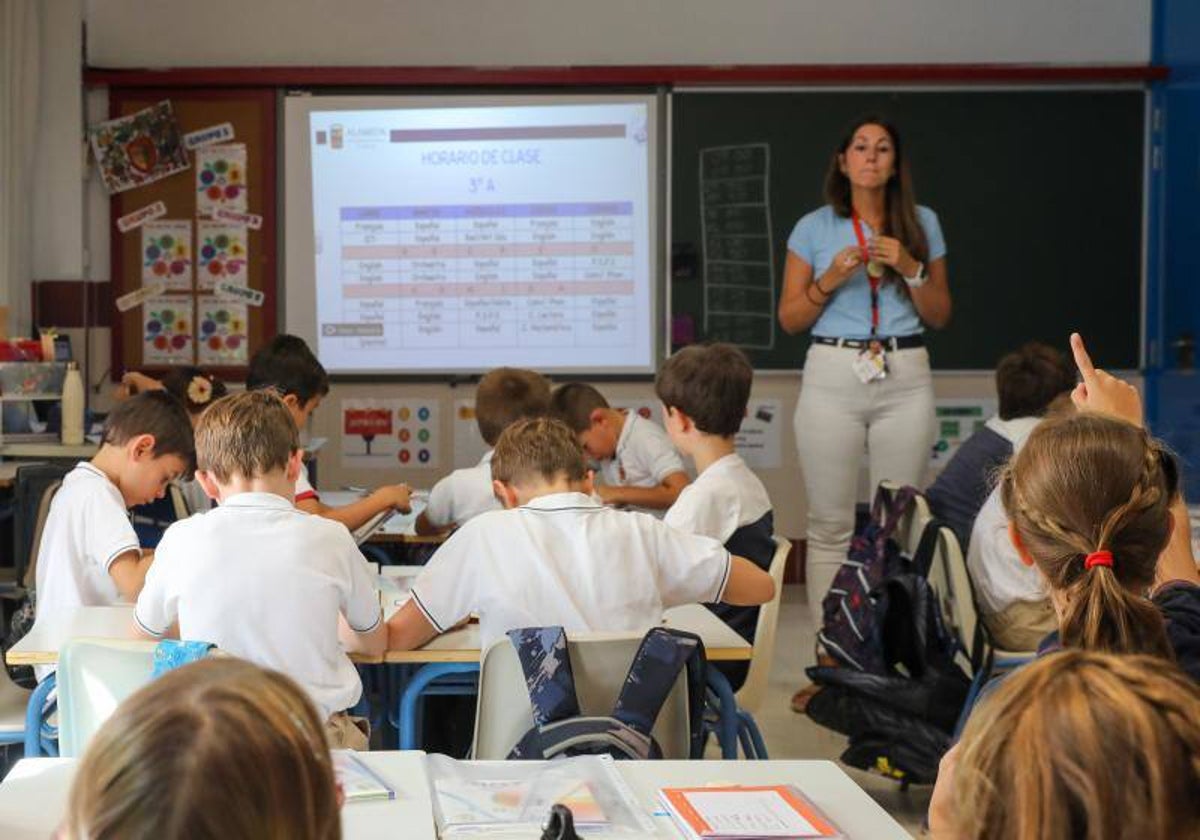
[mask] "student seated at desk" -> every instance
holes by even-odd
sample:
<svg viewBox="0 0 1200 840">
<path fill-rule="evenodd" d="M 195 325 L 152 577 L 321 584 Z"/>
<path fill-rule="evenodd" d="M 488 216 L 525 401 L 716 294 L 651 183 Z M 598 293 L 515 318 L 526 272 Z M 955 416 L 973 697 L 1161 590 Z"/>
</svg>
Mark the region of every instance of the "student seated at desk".
<svg viewBox="0 0 1200 840">
<path fill-rule="evenodd" d="M 478 514 L 502 507 L 493 490 L 491 468 L 494 447 L 501 432 L 514 421 L 545 415 L 549 411 L 550 386 L 545 378 L 533 371 L 507 367 L 493 369 L 480 380 L 475 397 L 475 417 L 481 435 L 490 448 L 476 466 L 457 470 L 436 483 L 431 492 L 425 509 L 415 521 L 416 534 L 434 534 L 462 524 Z"/>
<path fill-rule="evenodd" d="M 169 482 L 190 471 L 194 457 L 193 432 L 183 406 L 171 395 L 158 391 L 138 395 L 118 405 L 107 417 L 99 452 L 88 462 L 80 462 L 65 478 L 50 507 L 37 554 L 35 627 L 64 617 L 81 606 L 102 606 L 137 598 L 154 555 L 142 552 L 127 509 L 163 497 Z M 48 665 L 35 668 L 39 681 L 55 669 Z"/>
<path fill-rule="evenodd" d="M 63 840 L 121 840 L 125 838 L 253 840 L 282 837 L 291 840 L 330 840 L 341 837 L 339 805 L 342 798 L 318 713 L 298 685 L 286 676 L 234 658 L 210 658 L 173 670 L 127 698 L 97 732 L 80 761 L 70 793 L 65 821 L 57 836 Z"/>
<path fill-rule="evenodd" d="M 282 399 L 267 391 L 247 391 L 218 400 L 202 416 L 197 428 L 197 479 L 219 506 L 207 513 L 174 523 L 164 536 L 134 611 L 135 624 L 144 633 L 158 639 L 168 634 L 213 643 L 226 652 L 287 673 L 306 689 L 326 721 L 332 746 L 367 749 L 366 722 L 350 718 L 344 711 L 359 702 L 362 683 L 346 652 L 381 654 L 386 638 L 378 597 L 367 565 L 345 526 L 295 509 L 291 498 L 301 466 L 297 430 Z"/>
<path fill-rule="evenodd" d="M 552 413 L 574 431 L 587 456 L 599 465 L 602 482 L 596 486 L 597 495 L 607 504 L 633 507 L 659 516 L 675 502 L 688 480 L 682 461 L 662 427 L 633 413 L 612 409 L 598 389 L 583 383 L 567 383 L 557 388 L 552 395 Z"/>
<path fill-rule="evenodd" d="M 272 389 L 281 396 L 297 429 L 305 429 L 309 417 L 329 390 L 328 376 L 324 368 L 302 339 L 292 335 L 280 334 L 253 356 L 248 369 L 246 385 L 249 390 Z M 410 489 L 405 483 L 381 487 L 362 499 L 341 507 L 332 507 L 322 504 L 317 493 L 309 481 L 306 466 L 301 462 L 295 486 L 294 501 L 299 509 L 341 522 L 350 530 L 355 530 L 378 514 L 391 508 L 407 514 L 410 509 Z"/>
<path fill-rule="evenodd" d="M 664 407 L 664 425 L 675 447 L 694 460 L 698 473 L 696 480 L 684 488 L 663 519 L 666 524 L 688 533 L 703 535 L 721 541 L 731 553 L 745 557 L 762 569 L 768 571 L 775 553 L 772 505 L 764 485 L 735 451 L 734 439 L 745 415 L 754 373 L 744 353 L 731 344 L 691 345 L 673 354 L 661 368 L 656 381 L 656 392 Z M 759 608 L 712 604 L 706 606 L 750 643 L 754 641 Z M 719 663 L 736 691 L 745 680 L 748 663 Z"/>
<path fill-rule="evenodd" d="M 507 509 L 480 514 L 454 533 L 415 580 L 410 599 L 389 621 L 389 650 L 417 648 L 474 613 L 479 614 L 481 643 L 484 648 L 513 628 L 559 625 L 570 631 L 644 631 L 660 623 L 666 608 L 688 603 L 721 601 L 739 605 L 761 605 L 774 595 L 771 577 L 745 558 L 733 556 L 716 540 L 675 530 L 649 515 L 609 509 L 592 498 L 592 481 L 578 439 L 566 425 L 549 417 L 519 421 L 500 434 L 492 464 L 495 489 Z"/>
<path fill-rule="evenodd" d="M 139 372 L 124 373 L 116 394 L 118 401 L 144 391 L 163 390 L 175 397 L 183 404 L 194 429 L 199 416 L 212 402 L 225 396 L 227 392 L 226 385 L 221 379 L 194 366 L 183 366 L 170 369 L 160 381 Z M 143 547 L 154 547 L 161 538 L 162 532 L 177 518 L 174 506 L 169 497 L 150 504 L 140 506 L 133 511 L 134 526 Z M 190 510 L 196 512 L 211 508 L 211 503 L 191 474 L 178 481 L 178 486 L 184 497 Z"/>
</svg>

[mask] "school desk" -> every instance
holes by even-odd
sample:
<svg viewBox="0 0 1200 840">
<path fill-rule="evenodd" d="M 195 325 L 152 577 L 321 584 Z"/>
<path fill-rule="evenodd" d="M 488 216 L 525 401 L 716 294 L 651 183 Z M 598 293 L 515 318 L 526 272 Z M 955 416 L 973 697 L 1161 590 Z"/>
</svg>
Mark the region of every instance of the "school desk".
<svg viewBox="0 0 1200 840">
<path fill-rule="evenodd" d="M 658 789 L 665 786 L 693 786 L 709 784 L 768 784 L 791 783 L 798 787 L 852 840 L 907 840 L 911 836 L 833 762 L 812 760 L 747 762 L 697 761 L 618 762 L 617 766 L 639 804 L 652 818 L 656 831 L 649 835 L 624 834 L 626 838 L 649 837 L 658 840 L 674 840 L 681 835 L 656 801 Z M 342 810 L 343 833 L 347 840 L 372 840 L 404 836 L 416 840 L 436 838 L 423 752 L 360 752 L 359 757 L 397 791 L 396 800 L 347 803 Z M 61 822 L 76 764 L 74 759 L 42 758 L 20 760 L 0 786 L 0 836 L 8 840 L 45 840 Z"/>
<path fill-rule="evenodd" d="M 406 514 L 396 514 L 367 539 L 367 544 L 403 544 L 407 545 L 438 544 L 445 541 L 447 535 L 417 535 L 415 529 L 416 520 L 425 507 L 424 498 L 413 499 L 410 512 Z M 362 493 L 351 491 L 319 491 L 319 499 L 323 504 L 333 507 L 341 507 L 360 500 L 365 497 Z"/>
</svg>

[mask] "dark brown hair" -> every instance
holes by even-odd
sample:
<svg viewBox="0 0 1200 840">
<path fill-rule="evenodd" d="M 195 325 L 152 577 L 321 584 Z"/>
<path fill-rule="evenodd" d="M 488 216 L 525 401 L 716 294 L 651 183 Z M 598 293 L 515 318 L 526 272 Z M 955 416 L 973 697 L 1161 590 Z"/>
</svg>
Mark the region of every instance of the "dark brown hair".
<svg viewBox="0 0 1200 840">
<path fill-rule="evenodd" d="M 187 470 L 191 471 L 195 456 L 194 440 L 191 422 L 182 403 L 169 393 L 160 389 L 139 393 L 119 403 L 108 415 L 105 421 L 102 440 L 106 444 L 122 446 L 139 435 L 152 435 L 155 442 L 152 452 L 155 458 L 174 455 L 187 462 Z"/>
<path fill-rule="evenodd" d="M 216 400 L 227 395 L 227 387 L 221 379 L 205 372 L 201 368 L 193 366 L 172 367 L 160 380 L 163 388 L 183 403 L 190 415 L 198 415 Z"/>
<path fill-rule="evenodd" d="M 609 404 L 600 392 L 592 386 L 584 383 L 574 382 L 564 384 L 555 389 L 551 397 L 551 411 L 554 416 L 562 421 L 576 433 L 585 431 L 591 427 L 591 413 L 598 408 L 609 408 Z"/>
<path fill-rule="evenodd" d="M 1117 653 L 1147 653 L 1174 659 L 1160 611 L 1144 595 L 1154 580 L 1158 559 L 1170 539 L 1172 503 L 1178 492 L 1178 473 L 1171 455 L 1141 427 L 1107 416 L 1086 412 L 1044 419 L 1002 474 L 1001 489 L 1004 506 L 1025 548 L 1055 591 L 1066 600 L 1059 627 L 1063 646 Z M 1088 553 L 1106 549 L 1113 555 L 1113 566 L 1084 567 Z"/>
<path fill-rule="evenodd" d="M 701 432 L 727 438 L 736 434 L 744 418 L 753 379 L 753 370 L 745 354 L 734 345 L 722 343 L 686 347 L 672 355 L 659 371 L 655 384 L 656 394 L 665 406 L 677 409 L 687 415 Z"/>
<path fill-rule="evenodd" d="M 476 421 L 483 439 L 493 447 L 505 427 L 518 420 L 541 416 L 548 413 L 550 401 L 550 387 L 546 378 L 531 370 L 507 367 L 492 369 L 480 380 L 475 397 Z"/>
<path fill-rule="evenodd" d="M 1062 393 L 1071 391 L 1076 385 L 1075 369 L 1064 353 L 1051 346 L 1038 342 L 1029 342 L 1003 357 L 996 368 L 995 378 L 999 401 L 999 415 L 1003 420 L 1044 415 L 1051 402 Z"/>
<path fill-rule="evenodd" d="M 894 152 L 895 170 L 885 187 L 885 211 L 883 229 L 876 233 L 898 239 L 913 258 L 923 263 L 928 263 L 929 253 L 928 239 L 917 215 L 915 198 L 910 171 L 900 135 L 893 123 L 878 115 L 867 115 L 853 122 L 840 141 L 832 157 L 825 177 L 824 192 L 826 200 L 840 217 L 849 218 L 852 214 L 851 185 L 849 179 L 841 170 L 841 156 L 846 153 L 859 129 L 866 125 L 875 125 L 885 130 L 891 139 Z M 889 267 L 886 275 L 891 279 L 897 279 L 895 272 Z M 907 284 L 898 283 L 902 292 L 907 293 Z"/>
<path fill-rule="evenodd" d="M 1200 689 L 1184 672 L 1153 657 L 1103 654 L 1073 650 L 1051 654 L 1015 671 L 971 716 L 963 735 L 953 779 L 955 837 L 971 840 L 1037 840 L 1060 838 L 1172 840 L 1197 837 L 1200 819 Z"/>
<path fill-rule="evenodd" d="M 325 396 L 329 390 L 329 382 L 327 372 L 305 342 L 295 335 L 281 334 L 276 336 L 253 356 L 248 367 L 246 387 L 250 389 L 272 388 L 282 396 L 295 395 L 302 405 L 309 403 L 313 398 Z"/>
<path fill-rule="evenodd" d="M 275 471 L 286 469 L 289 459 L 299 446 L 298 432 L 291 414 L 282 399 L 273 391 L 243 391 L 214 402 L 201 416 L 195 430 L 198 469 L 211 473 L 218 482 L 227 483 L 235 474 L 250 479 L 260 477 Z"/>
<path fill-rule="evenodd" d="M 520 483 L 536 476 L 549 481 L 564 473 L 568 481 L 580 481 L 587 476 L 587 466 L 584 452 L 574 433 L 560 420 L 545 417 L 517 421 L 506 428 L 497 442 L 491 466 L 494 479 L 508 483 Z"/>
<path fill-rule="evenodd" d="M 289 677 L 234 658 L 209 658 L 173 670 L 127 698 L 100 728 L 79 763 L 68 802 L 65 837 L 93 840 L 140 838 L 208 840 L 336 840 L 342 836 L 333 764 L 321 719 L 306 693 Z"/>
</svg>

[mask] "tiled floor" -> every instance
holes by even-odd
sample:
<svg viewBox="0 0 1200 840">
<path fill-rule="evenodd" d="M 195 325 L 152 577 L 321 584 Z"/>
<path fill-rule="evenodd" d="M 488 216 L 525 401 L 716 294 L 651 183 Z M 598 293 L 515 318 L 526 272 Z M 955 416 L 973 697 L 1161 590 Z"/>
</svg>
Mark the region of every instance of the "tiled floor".
<svg viewBox="0 0 1200 840">
<path fill-rule="evenodd" d="M 845 748 L 846 738 L 818 726 L 805 716 L 790 710 L 790 696 L 806 679 L 802 669 L 811 663 L 814 636 L 802 585 L 785 586 L 776 639 L 776 650 L 767 694 L 762 706 L 755 714 L 771 758 L 821 758 L 836 759 Z M 919 836 L 921 824 L 928 805 L 932 788 L 915 786 L 901 794 L 898 784 L 880 776 L 844 767 L 848 774 L 903 826 L 915 836 Z"/>
</svg>

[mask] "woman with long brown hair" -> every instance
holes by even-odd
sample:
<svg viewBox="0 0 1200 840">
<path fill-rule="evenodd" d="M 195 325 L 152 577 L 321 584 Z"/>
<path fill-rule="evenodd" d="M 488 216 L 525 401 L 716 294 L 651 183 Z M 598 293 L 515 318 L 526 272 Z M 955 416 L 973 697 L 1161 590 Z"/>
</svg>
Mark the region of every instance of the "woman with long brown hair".
<svg viewBox="0 0 1200 840">
<path fill-rule="evenodd" d="M 936 840 L 1038 840 L 1058 838 L 1173 840 L 1200 837 L 1200 688 L 1179 670 L 1151 656 L 1120 656 L 1081 651 L 1062 651 L 1023 668 L 1004 681 L 971 718 L 959 745 L 943 759 L 929 811 L 930 834 Z"/>
<path fill-rule="evenodd" d="M 788 334 L 811 330 L 813 341 L 808 351 L 794 425 L 808 503 L 806 580 L 809 606 L 816 626 L 821 624 L 821 603 L 847 551 L 853 528 L 859 466 L 864 446 L 868 452 L 872 487 L 885 478 L 910 485 L 920 482 L 934 436 L 934 401 L 929 359 L 922 336 L 925 326 L 940 328 L 948 323 L 951 311 L 943 237 L 936 213 L 915 203 L 911 177 L 898 130 L 884 118 L 868 117 L 856 121 L 834 152 L 825 181 L 826 205 L 802 217 L 790 236 L 778 320 Z M 806 698 L 803 692 L 792 704 L 800 711 Z"/>
</svg>

